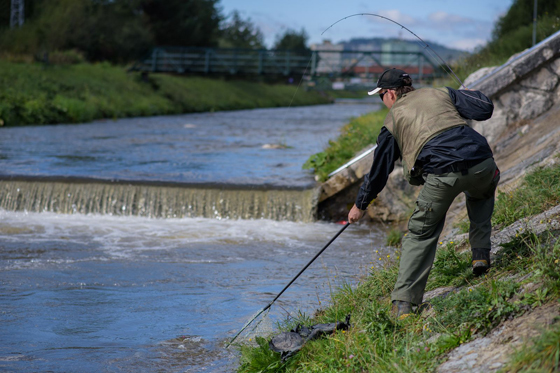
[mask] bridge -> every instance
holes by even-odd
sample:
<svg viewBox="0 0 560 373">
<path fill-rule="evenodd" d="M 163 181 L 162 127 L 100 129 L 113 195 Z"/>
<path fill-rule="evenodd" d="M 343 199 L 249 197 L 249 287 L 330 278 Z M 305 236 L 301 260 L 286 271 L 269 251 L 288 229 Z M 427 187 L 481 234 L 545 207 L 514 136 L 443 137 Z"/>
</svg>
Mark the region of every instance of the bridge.
<svg viewBox="0 0 560 373">
<path fill-rule="evenodd" d="M 436 65 L 421 51 L 367 51 L 345 50 L 317 50 L 307 51 L 285 50 L 263 50 L 190 47 L 158 47 L 153 49 L 149 55 L 136 63 L 130 70 L 137 71 L 188 74 L 246 76 L 250 75 L 295 77 L 306 76 L 313 78 L 322 77 L 327 77 L 332 80 L 341 77 L 357 77 L 370 78 L 378 75 L 388 67 L 397 67 L 406 71 L 415 79 L 433 78 L 442 74 L 441 69 Z"/>
</svg>

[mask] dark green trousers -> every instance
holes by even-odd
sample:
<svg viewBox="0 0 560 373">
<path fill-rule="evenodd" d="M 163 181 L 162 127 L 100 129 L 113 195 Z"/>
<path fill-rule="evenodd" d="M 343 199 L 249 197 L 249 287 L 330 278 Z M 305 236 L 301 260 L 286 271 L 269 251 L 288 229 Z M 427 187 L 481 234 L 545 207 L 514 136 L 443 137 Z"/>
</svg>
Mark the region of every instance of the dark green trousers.
<svg viewBox="0 0 560 373">
<path fill-rule="evenodd" d="M 392 300 L 406 301 L 415 304 L 421 304 L 428 277 L 434 261 L 438 240 L 444 226 L 446 214 L 452 202 L 460 193 L 464 192 L 466 196 L 466 203 L 470 224 L 469 239 L 472 248 L 490 248 L 491 220 L 494 207 L 494 196 L 499 177 L 494 159 L 490 158 L 468 169 L 468 173 L 455 172 L 439 175 L 429 174 L 425 176 L 425 184 L 418 197 L 415 209 L 408 223 L 408 233 L 403 240 L 398 278 L 392 296 Z"/>
</svg>

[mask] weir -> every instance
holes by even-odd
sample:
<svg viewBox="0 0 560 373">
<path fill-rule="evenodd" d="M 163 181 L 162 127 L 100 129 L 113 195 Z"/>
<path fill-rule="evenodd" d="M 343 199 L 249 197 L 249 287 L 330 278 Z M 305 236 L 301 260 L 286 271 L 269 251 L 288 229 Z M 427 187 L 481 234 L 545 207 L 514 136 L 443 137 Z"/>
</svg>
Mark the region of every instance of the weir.
<svg viewBox="0 0 560 373">
<path fill-rule="evenodd" d="M 262 186 L 235 187 L 223 185 L 200 186 L 169 183 L 154 183 L 88 180 L 74 180 L 12 179 L 0 180 L 0 208 L 9 211 L 48 212 L 67 214 L 91 214 L 171 218 L 200 217 L 218 219 L 265 219 L 310 222 L 315 220 L 317 207 L 318 189 L 266 189 Z"/>
</svg>

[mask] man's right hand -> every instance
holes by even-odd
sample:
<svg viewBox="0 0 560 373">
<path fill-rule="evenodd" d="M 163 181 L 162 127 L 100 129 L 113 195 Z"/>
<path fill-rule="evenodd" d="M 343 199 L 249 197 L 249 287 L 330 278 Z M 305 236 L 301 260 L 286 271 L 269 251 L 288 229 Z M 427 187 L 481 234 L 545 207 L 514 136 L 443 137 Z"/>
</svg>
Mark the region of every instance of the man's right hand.
<svg viewBox="0 0 560 373">
<path fill-rule="evenodd" d="M 355 204 L 351 209 L 348 215 L 348 222 L 352 224 L 358 221 L 362 218 L 366 211 L 364 210 L 360 210 Z"/>
</svg>

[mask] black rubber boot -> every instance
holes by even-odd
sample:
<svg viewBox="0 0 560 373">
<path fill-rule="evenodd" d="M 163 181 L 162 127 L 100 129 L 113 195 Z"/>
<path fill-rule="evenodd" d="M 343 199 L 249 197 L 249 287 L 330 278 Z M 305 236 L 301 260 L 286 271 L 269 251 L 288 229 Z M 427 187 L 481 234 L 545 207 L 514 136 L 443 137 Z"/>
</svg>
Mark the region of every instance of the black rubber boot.
<svg viewBox="0 0 560 373">
<path fill-rule="evenodd" d="M 403 319 L 412 314 L 413 312 L 412 308 L 412 304 L 410 302 L 394 300 L 393 302 L 392 300 L 392 308 L 391 312 L 393 316 L 399 319 Z"/>
<path fill-rule="evenodd" d="M 474 276 L 479 276 L 486 273 L 490 267 L 490 249 L 482 249 L 472 248 L 472 268 Z"/>
</svg>

